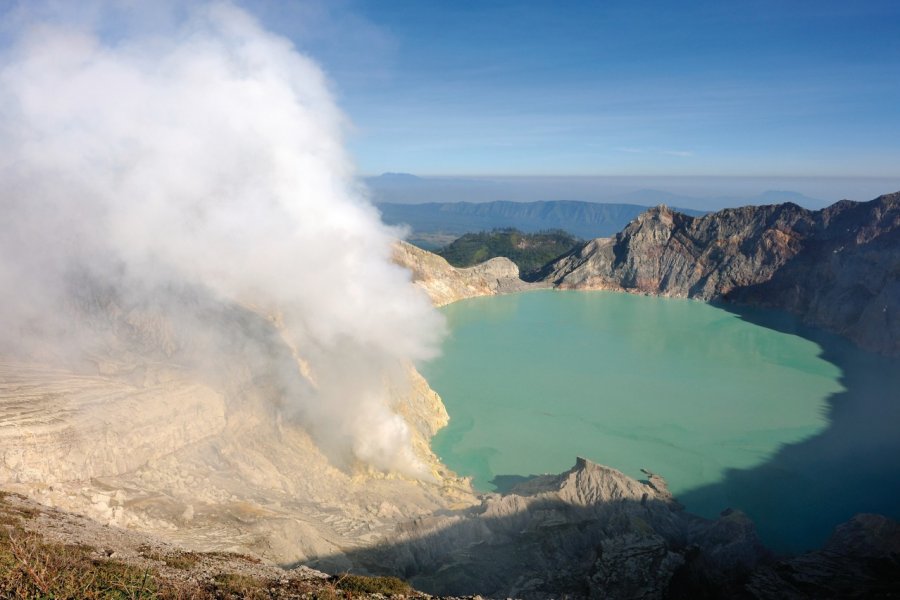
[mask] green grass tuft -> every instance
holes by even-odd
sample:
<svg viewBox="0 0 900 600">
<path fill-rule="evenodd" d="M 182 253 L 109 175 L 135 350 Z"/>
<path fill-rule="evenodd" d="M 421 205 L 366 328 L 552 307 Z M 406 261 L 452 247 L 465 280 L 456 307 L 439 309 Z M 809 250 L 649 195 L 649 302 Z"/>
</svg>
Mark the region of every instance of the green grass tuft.
<svg viewBox="0 0 900 600">
<path fill-rule="evenodd" d="M 404 595 L 409 594 L 412 590 L 411 586 L 404 581 L 396 577 L 384 576 L 363 576 L 346 573 L 331 578 L 336 588 L 344 591 L 358 593 L 378 593 L 386 595 Z"/>
<path fill-rule="evenodd" d="M 43 543 L 38 537 L 19 528 L 8 528 L 0 534 L 0 598 L 37 598 L 99 600 L 138 600 L 158 598 L 155 578 L 149 570 L 137 568 L 117 561 L 92 559 L 89 547 Z"/>
</svg>

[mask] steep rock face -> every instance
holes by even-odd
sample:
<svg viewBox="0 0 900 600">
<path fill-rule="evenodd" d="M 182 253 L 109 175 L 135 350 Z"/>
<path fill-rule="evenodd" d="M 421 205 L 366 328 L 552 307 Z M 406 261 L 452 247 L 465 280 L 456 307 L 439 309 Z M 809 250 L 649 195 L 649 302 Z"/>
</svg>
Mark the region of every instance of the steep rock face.
<svg viewBox="0 0 900 600">
<path fill-rule="evenodd" d="M 594 240 L 577 253 L 555 263 L 547 278 L 561 288 L 594 289 L 618 289 L 664 295 L 694 297 L 707 300 L 723 296 L 736 288 L 769 279 L 775 271 L 800 250 L 799 236 L 793 230 L 808 228 L 811 220 L 809 212 L 794 204 L 729 209 L 701 217 L 690 217 L 661 206 L 645 212 L 614 238 Z"/>
<path fill-rule="evenodd" d="M 737 302 L 786 309 L 802 316 L 809 322 L 842 334 L 868 349 L 892 355 L 900 355 L 900 192 L 865 203 L 840 202 L 816 214 L 816 230 L 805 238 L 799 252 L 770 278 L 762 282 L 735 290 L 728 298 Z"/>
<path fill-rule="evenodd" d="M 685 556 L 694 551 L 713 558 L 726 551 L 732 556 L 718 563 L 712 558 L 705 566 L 704 585 L 716 577 L 730 581 L 738 579 L 766 555 L 752 526 L 730 531 L 731 536 L 714 535 L 724 525 L 685 513 L 671 497 L 662 478 L 648 473 L 648 481 L 637 481 L 616 470 L 579 458 L 575 466 L 563 474 L 534 477 L 503 495 L 489 493 L 476 508 L 425 516 L 400 527 L 388 545 L 355 554 L 354 561 L 378 571 L 389 567 L 426 591 L 455 595 L 478 593 L 494 597 L 664 598 L 674 575 L 685 567 Z M 739 512 L 726 518 L 736 520 Z"/>
<path fill-rule="evenodd" d="M 394 247 L 394 262 L 410 270 L 412 274 L 413 283 L 425 291 L 435 306 L 442 306 L 466 298 L 514 292 L 536 287 L 547 287 L 546 284 L 529 284 L 519 279 L 519 268 L 507 258 L 495 258 L 469 268 L 457 268 L 452 266 L 443 258 L 400 240 Z"/>
<path fill-rule="evenodd" d="M 710 300 L 725 300 L 786 309 L 802 316 L 806 321 L 846 336 L 864 347 L 888 354 L 900 354 L 900 192 L 863 203 L 843 201 L 819 211 L 809 211 L 793 204 L 754 206 L 725 210 L 700 217 L 690 217 L 660 206 L 641 215 L 614 238 L 595 239 L 574 253 L 546 267 L 543 279 L 562 289 L 608 289 Z"/>
</svg>

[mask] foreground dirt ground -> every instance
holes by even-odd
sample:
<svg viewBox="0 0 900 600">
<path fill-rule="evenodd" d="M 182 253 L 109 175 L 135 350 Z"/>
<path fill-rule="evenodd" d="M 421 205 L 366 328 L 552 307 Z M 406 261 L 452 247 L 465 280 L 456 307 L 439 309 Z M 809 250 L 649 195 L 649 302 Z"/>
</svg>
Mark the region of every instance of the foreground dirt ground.
<svg viewBox="0 0 900 600">
<path fill-rule="evenodd" d="M 14 493 L 0 492 L 0 598 L 195 600 L 235 598 L 329 600 L 390 597 L 429 598 L 399 579 L 388 577 L 366 577 L 349 573 L 330 575 L 304 567 L 285 570 L 252 555 L 220 552 L 190 552 L 143 534 L 97 523 L 84 517 L 52 509 Z"/>
</svg>

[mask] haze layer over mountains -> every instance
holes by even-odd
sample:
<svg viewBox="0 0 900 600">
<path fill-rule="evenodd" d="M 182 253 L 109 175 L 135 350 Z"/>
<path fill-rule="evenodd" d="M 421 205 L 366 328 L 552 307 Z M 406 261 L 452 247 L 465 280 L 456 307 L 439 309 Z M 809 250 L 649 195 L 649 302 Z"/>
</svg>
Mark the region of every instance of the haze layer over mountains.
<svg viewBox="0 0 900 600">
<path fill-rule="evenodd" d="M 900 178 L 794 177 L 580 176 L 541 176 L 523 177 L 482 176 L 478 177 L 456 176 L 422 177 L 405 173 L 385 173 L 363 179 L 376 203 L 416 204 L 425 203 L 480 203 L 498 201 L 527 202 L 567 200 L 595 203 L 652 206 L 663 204 L 673 207 L 706 212 L 731 207 L 792 202 L 808 209 L 819 209 L 841 199 L 865 201 L 889 191 L 900 189 Z"/>
</svg>

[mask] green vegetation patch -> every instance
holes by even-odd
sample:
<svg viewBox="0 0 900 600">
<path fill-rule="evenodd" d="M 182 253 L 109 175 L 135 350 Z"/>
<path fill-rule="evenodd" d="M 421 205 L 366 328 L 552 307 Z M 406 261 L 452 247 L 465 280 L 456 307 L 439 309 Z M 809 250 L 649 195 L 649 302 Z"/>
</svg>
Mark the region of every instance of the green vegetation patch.
<svg viewBox="0 0 900 600">
<path fill-rule="evenodd" d="M 356 575 L 346 573 L 332 577 L 335 587 L 347 592 L 373 594 L 377 593 L 387 595 L 403 595 L 410 594 L 412 590 L 411 586 L 404 581 L 396 577 L 384 576 L 377 576 L 373 577 Z"/>
<path fill-rule="evenodd" d="M 261 599 L 270 597 L 267 585 L 268 582 L 264 579 L 236 573 L 226 573 L 215 576 L 215 597 L 235 598 L 246 599 Z"/>
<path fill-rule="evenodd" d="M 187 552 L 163 556 L 163 561 L 168 567 L 181 570 L 190 570 L 200 562 L 200 558 L 198 554 Z"/>
<path fill-rule="evenodd" d="M 515 229 L 496 229 L 490 232 L 470 233 L 464 235 L 437 252 L 455 267 L 469 267 L 496 257 L 507 257 L 519 267 L 521 279 L 532 281 L 538 278 L 541 269 L 549 263 L 569 253 L 580 246 L 584 242 L 569 233 L 559 230 L 551 230 L 528 234 Z"/>
<path fill-rule="evenodd" d="M 149 599 L 159 597 L 155 579 L 150 571 L 125 564 L 117 561 L 92 559 L 88 547 L 44 543 L 35 535 L 15 527 L 4 527 L 0 533 L 0 598 L 39 598 L 99 600 Z"/>
<path fill-rule="evenodd" d="M 209 552 L 203 552 L 202 555 L 209 558 L 224 560 L 238 560 L 252 564 L 260 564 L 261 560 L 256 557 L 229 551 L 211 551 Z"/>
<path fill-rule="evenodd" d="M 39 511 L 25 507 L 12 505 L 7 500 L 12 494 L 8 492 L 4 492 L 0 491 L 0 526 L 4 525 L 11 527 L 18 526 L 24 519 L 32 519 L 39 515 Z"/>
</svg>

